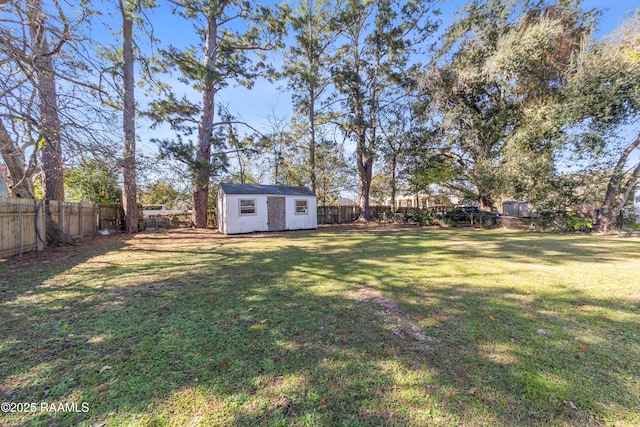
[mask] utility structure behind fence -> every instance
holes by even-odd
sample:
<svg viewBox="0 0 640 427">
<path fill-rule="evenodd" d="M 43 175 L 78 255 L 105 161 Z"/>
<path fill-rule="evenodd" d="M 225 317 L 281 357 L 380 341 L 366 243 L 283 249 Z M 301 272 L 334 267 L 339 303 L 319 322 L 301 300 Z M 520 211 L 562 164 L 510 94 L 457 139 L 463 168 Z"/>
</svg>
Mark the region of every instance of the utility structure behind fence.
<svg viewBox="0 0 640 427">
<path fill-rule="evenodd" d="M 45 202 L 41 200 L 21 198 L 0 197 L 0 258 L 23 253 L 34 250 L 42 250 L 47 243 L 46 228 L 46 217 Z M 85 236 L 95 234 L 98 228 L 99 206 L 94 204 L 50 201 L 48 208 L 52 219 L 70 239 L 75 240 L 81 239 Z"/>
</svg>

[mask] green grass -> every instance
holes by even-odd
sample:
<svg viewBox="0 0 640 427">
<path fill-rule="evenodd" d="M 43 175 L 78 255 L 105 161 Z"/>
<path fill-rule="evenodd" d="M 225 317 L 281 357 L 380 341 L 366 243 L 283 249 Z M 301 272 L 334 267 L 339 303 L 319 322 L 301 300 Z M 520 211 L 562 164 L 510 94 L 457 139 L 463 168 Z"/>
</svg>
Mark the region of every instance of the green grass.
<svg viewBox="0 0 640 427">
<path fill-rule="evenodd" d="M 38 403 L 37 412 L 0 414 L 0 425 L 177 425 L 255 425 L 362 426 L 366 425 L 521 426 L 640 426 L 640 240 L 584 236 L 418 228 L 338 227 L 309 231 L 225 238 L 214 233 L 183 230 L 160 234 L 141 234 L 129 239 L 109 236 L 42 255 L 0 262 L 0 401 Z M 88 403 L 88 412 L 40 412 L 40 403 Z"/>
</svg>

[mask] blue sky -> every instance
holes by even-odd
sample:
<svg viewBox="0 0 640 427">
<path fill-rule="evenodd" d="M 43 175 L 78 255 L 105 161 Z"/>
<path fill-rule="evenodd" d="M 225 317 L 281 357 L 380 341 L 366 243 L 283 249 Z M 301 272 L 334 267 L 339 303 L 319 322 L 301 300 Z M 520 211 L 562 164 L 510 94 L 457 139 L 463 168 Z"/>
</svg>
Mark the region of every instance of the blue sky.
<svg viewBox="0 0 640 427">
<path fill-rule="evenodd" d="M 291 106 L 291 95 L 280 90 L 284 83 L 271 83 L 265 80 L 258 80 L 252 89 L 230 86 L 219 93 L 217 102 L 229 105 L 230 109 L 240 115 L 245 120 L 257 127 L 266 126 L 270 116 L 276 114 L 279 118 L 289 117 L 293 114 Z M 161 2 L 161 7 L 154 11 L 150 16 L 154 22 L 156 35 L 163 43 L 171 43 L 177 45 L 186 45 L 197 41 L 193 35 L 193 29 L 183 21 L 170 15 L 170 9 L 166 2 Z M 587 0 L 582 3 L 585 9 L 595 8 L 606 9 L 598 28 L 598 36 L 607 34 L 617 27 L 625 13 L 639 6 L 637 0 L 611 0 L 605 3 L 599 0 Z M 452 21 L 455 13 L 466 2 L 463 0 L 452 0 L 441 4 L 443 27 Z M 187 91 L 192 96 L 200 96 L 196 92 Z"/>
<path fill-rule="evenodd" d="M 215 103 L 227 105 L 232 112 L 254 127 L 268 132 L 269 122 L 274 115 L 279 119 L 289 119 L 293 114 L 291 103 L 291 94 L 283 90 L 284 82 L 271 83 L 265 80 L 257 80 L 252 90 L 232 85 L 219 92 Z M 150 12 L 148 16 L 154 27 L 154 35 L 160 39 L 162 47 L 171 44 L 181 47 L 191 44 L 198 45 L 199 41 L 195 35 L 193 27 L 182 19 L 171 15 L 171 8 L 167 0 L 159 0 L 160 7 Z M 598 28 L 597 37 L 608 34 L 619 25 L 624 15 L 639 6 L 637 0 L 611 0 L 605 3 L 598 0 L 584 0 L 582 6 L 586 9 L 596 8 L 605 10 Z M 143 118 L 138 119 L 138 130 L 139 146 L 147 154 L 153 156 L 157 148 L 148 141 L 152 138 L 173 138 L 174 134 L 165 125 L 152 131 Z M 442 28 L 451 23 L 456 13 L 464 4 L 465 0 L 451 0 L 440 4 Z M 185 94 L 194 102 L 200 102 L 200 94 L 192 89 L 180 84 L 176 77 L 167 77 L 166 81 L 174 84 L 176 95 L 180 97 Z M 93 27 L 94 36 L 104 35 L 105 39 L 115 40 L 104 28 Z M 103 20 L 113 22 L 116 29 L 119 25 L 120 16 L 116 13 L 111 16 L 105 15 Z M 107 3 L 104 9 L 115 13 L 115 8 Z M 138 95 L 138 103 L 145 103 L 141 92 Z"/>
</svg>

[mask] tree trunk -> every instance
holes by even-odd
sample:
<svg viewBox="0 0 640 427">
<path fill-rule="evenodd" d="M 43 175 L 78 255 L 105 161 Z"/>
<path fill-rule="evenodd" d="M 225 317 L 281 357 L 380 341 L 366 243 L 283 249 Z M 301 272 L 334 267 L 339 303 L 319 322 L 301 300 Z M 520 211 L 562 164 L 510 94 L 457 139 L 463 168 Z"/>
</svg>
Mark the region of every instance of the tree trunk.
<svg viewBox="0 0 640 427">
<path fill-rule="evenodd" d="M 316 176 L 315 153 L 316 140 L 315 133 L 315 91 L 313 86 L 310 86 L 310 93 L 309 116 L 310 135 L 309 150 L 309 159 L 310 179 L 311 191 L 316 192 Z"/>
<path fill-rule="evenodd" d="M 202 110 L 198 128 L 198 135 L 196 151 L 196 162 L 199 168 L 193 189 L 192 225 L 197 228 L 207 228 L 207 220 L 211 154 L 211 139 L 215 109 L 215 98 L 216 90 L 212 76 L 205 76 L 202 92 Z M 215 16 L 209 15 L 206 38 L 206 49 L 204 59 L 204 67 L 213 72 L 217 55 L 217 24 Z"/>
<path fill-rule="evenodd" d="M 489 196 L 482 194 L 480 194 L 478 198 L 479 206 L 482 209 L 488 211 L 492 211 L 494 202 Z"/>
<path fill-rule="evenodd" d="M 360 111 L 356 110 L 356 116 L 360 115 L 359 123 L 358 127 L 361 131 L 361 135 L 358 135 L 358 169 L 361 181 L 360 185 L 361 197 L 361 215 L 363 220 L 367 221 L 371 220 L 370 209 L 370 191 L 372 179 L 374 156 L 376 145 L 376 139 L 377 121 L 379 106 L 379 96 L 378 77 L 380 73 L 380 51 L 376 49 L 375 57 L 376 59 L 376 65 L 369 88 L 369 98 L 368 102 L 369 114 L 369 122 L 366 126 L 365 116 L 364 99 L 359 103 Z M 370 134 L 368 142 L 366 136 L 368 128 Z"/>
<path fill-rule="evenodd" d="M 64 183 L 61 138 L 61 129 L 58 111 L 52 54 L 49 50 L 44 23 L 44 17 L 41 0 L 27 0 L 27 10 L 29 26 L 30 42 L 33 60 L 33 68 L 38 96 L 38 108 L 40 117 L 41 133 L 41 139 L 44 143 L 42 155 L 43 189 L 43 197 L 45 201 L 55 200 L 64 201 Z"/>
<path fill-rule="evenodd" d="M 613 171 L 607 186 L 604 201 L 600 209 L 595 227 L 595 232 L 606 232 L 611 229 L 616 219 L 620 214 L 640 175 L 640 162 L 636 165 L 631 175 L 616 198 L 616 194 L 619 190 L 619 185 L 624 173 L 624 168 L 627 162 L 629 156 L 640 144 L 640 132 L 635 139 L 626 148 L 621 155 Z"/>
<path fill-rule="evenodd" d="M 24 154 L 14 143 L 11 139 L 2 121 L 0 119 L 0 154 L 3 160 L 6 165 L 13 182 L 11 192 L 14 197 L 35 198 L 33 185 L 31 179 L 31 173 L 29 172 L 24 160 Z"/>
<path fill-rule="evenodd" d="M 396 206 L 397 184 L 397 176 L 396 178 L 397 170 L 396 172 L 397 166 L 397 154 L 393 152 L 391 162 L 391 203 L 393 211 L 395 212 Z"/>
<path fill-rule="evenodd" d="M 358 142 L 357 145 L 357 166 L 360 182 L 360 199 L 361 219 L 368 222 L 371 218 L 370 213 L 370 190 L 372 178 L 373 156 L 369 154 L 366 145 L 366 137 L 364 133 L 364 128 L 362 128 L 362 134 L 357 135 Z"/>
<path fill-rule="evenodd" d="M 123 85 L 124 89 L 123 98 L 123 122 L 124 144 L 123 175 L 123 184 L 122 195 L 125 218 L 125 234 L 131 234 L 138 231 L 138 222 L 136 168 L 135 114 L 135 112 L 133 32 L 133 19 L 124 2 L 120 0 L 120 8 L 123 20 Z"/>
</svg>

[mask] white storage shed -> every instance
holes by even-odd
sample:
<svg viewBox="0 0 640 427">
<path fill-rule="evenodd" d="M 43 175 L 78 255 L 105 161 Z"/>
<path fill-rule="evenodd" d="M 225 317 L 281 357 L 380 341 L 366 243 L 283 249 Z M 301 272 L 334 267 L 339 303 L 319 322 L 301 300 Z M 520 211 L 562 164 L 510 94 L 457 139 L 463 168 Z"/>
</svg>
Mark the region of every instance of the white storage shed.
<svg viewBox="0 0 640 427">
<path fill-rule="evenodd" d="M 305 187 L 297 186 L 285 186 L 221 183 L 218 191 L 217 210 L 218 230 L 224 234 L 236 234 L 260 231 L 276 231 L 310 229 L 317 229 L 317 207 L 315 194 Z"/>
</svg>

